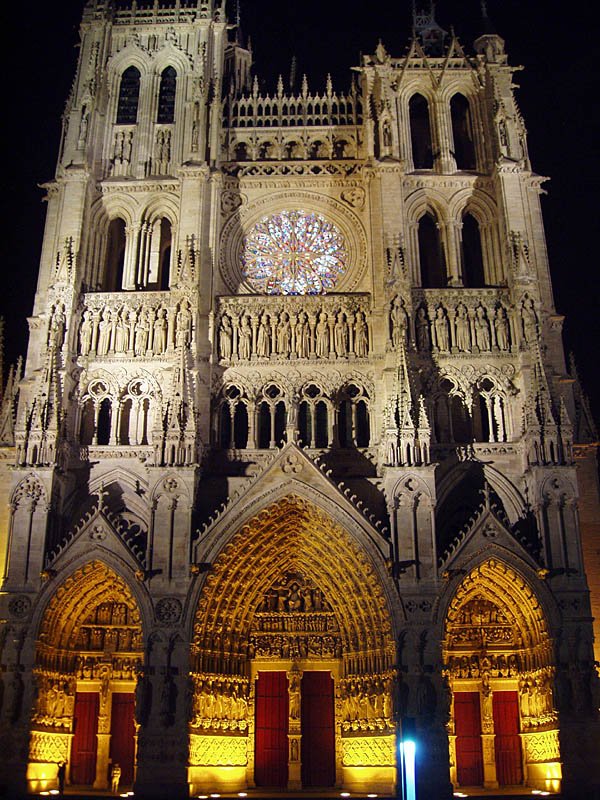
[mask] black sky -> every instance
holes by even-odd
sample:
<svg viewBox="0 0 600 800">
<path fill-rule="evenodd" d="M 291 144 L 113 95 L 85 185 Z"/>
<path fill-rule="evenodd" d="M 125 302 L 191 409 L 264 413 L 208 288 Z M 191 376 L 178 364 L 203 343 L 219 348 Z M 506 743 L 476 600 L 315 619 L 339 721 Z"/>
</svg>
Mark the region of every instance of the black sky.
<svg viewBox="0 0 600 800">
<path fill-rule="evenodd" d="M 557 310 L 566 315 L 566 347 L 574 351 L 598 419 L 600 410 L 600 285 L 597 246 L 599 236 L 598 201 L 600 194 L 600 139 L 597 54 L 600 30 L 600 16 L 595 3 L 561 4 L 559 12 L 541 0 L 488 0 L 489 11 L 499 33 L 505 38 L 511 63 L 526 66 L 514 79 L 521 86 L 517 96 L 528 127 L 530 154 L 535 171 L 551 178 L 543 204 Z M 60 118 L 73 77 L 77 55 L 78 27 L 83 0 L 31 0 L 24 4 L 2 3 L 3 59 L 1 86 L 4 125 L 2 213 L 2 285 L 0 311 L 7 323 L 6 362 L 25 352 L 27 330 L 25 318 L 32 310 L 45 211 L 37 185 L 53 177 L 60 132 Z M 403 55 L 411 30 L 411 0 L 388 2 L 351 2 L 340 0 L 241 0 L 243 31 L 252 37 L 257 74 L 271 87 L 278 72 L 288 77 L 292 54 L 297 56 L 299 75 L 306 71 L 311 87 L 323 87 L 326 73 L 331 72 L 336 88 L 348 88 L 351 66 L 358 64 L 360 52 L 372 52 L 380 37 L 392 55 Z M 437 0 L 437 20 L 448 30 L 452 24 L 468 52 L 478 27 L 479 0 Z"/>
</svg>

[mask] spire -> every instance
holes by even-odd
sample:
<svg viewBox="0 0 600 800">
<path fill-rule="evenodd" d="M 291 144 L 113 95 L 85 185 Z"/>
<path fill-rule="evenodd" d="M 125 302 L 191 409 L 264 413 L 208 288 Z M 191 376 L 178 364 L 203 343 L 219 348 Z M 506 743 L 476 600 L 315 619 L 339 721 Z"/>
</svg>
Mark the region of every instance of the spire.
<svg viewBox="0 0 600 800">
<path fill-rule="evenodd" d="M 294 94 L 296 84 L 297 76 L 297 58 L 294 54 L 291 61 L 290 70 L 289 84 L 290 94 Z"/>
<path fill-rule="evenodd" d="M 425 9 L 417 9 L 416 0 L 413 0 L 413 35 L 420 38 L 424 52 L 428 55 L 435 56 L 442 56 L 444 48 L 444 42 L 447 36 L 447 32 L 439 26 L 435 19 L 435 3 L 431 0 L 429 6 L 429 12 Z"/>
<path fill-rule="evenodd" d="M 504 41 L 499 35 L 488 13 L 487 0 L 480 0 L 481 6 L 480 35 L 475 39 L 474 46 L 477 53 L 485 56 L 488 62 L 493 63 L 497 63 L 501 61 L 505 53 L 504 46 Z"/>
</svg>

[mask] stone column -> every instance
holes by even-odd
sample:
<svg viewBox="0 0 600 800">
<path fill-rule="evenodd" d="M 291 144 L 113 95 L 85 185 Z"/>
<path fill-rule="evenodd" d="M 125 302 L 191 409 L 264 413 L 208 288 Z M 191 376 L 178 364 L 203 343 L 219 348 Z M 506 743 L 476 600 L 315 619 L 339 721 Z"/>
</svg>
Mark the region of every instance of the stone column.
<svg viewBox="0 0 600 800">
<path fill-rule="evenodd" d="M 289 742 L 288 763 L 288 790 L 298 790 L 302 788 L 301 769 L 301 720 L 300 716 L 301 702 L 301 672 L 293 669 L 287 673 L 288 681 L 289 705 L 289 715 L 288 738 Z"/>
</svg>

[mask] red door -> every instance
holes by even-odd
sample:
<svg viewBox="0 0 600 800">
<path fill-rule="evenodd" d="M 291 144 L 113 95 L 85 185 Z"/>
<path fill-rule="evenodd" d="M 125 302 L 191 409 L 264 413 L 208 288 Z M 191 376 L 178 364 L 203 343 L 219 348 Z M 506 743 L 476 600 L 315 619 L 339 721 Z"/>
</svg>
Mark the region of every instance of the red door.
<svg viewBox="0 0 600 800">
<path fill-rule="evenodd" d="M 321 671 L 308 671 L 303 673 L 301 688 L 301 743 L 302 781 L 303 787 L 328 787 L 335 785 L 335 748 L 334 725 L 334 693 L 333 680 L 329 672 Z"/>
<path fill-rule="evenodd" d="M 121 774 L 120 785 L 125 786 L 133 785 L 134 771 L 135 739 L 134 710 L 135 699 L 132 693 L 113 693 L 112 698 L 110 756 L 112 764 L 118 764 L 121 768 Z"/>
<path fill-rule="evenodd" d="M 455 692 L 454 697 L 454 710 L 456 742 L 457 778 L 460 786 L 479 786 L 483 784 L 483 765 L 481 739 L 480 699 L 478 692 Z"/>
<path fill-rule="evenodd" d="M 256 786 L 282 788 L 287 786 L 288 774 L 288 680 L 285 672 L 267 672 L 259 672 L 256 689 L 255 774 Z"/>
<path fill-rule="evenodd" d="M 521 739 L 519 735 L 519 716 L 518 695 L 516 691 L 501 691 L 493 693 L 493 709 L 495 740 L 495 757 L 498 783 L 502 786 L 522 784 L 523 780 Z"/>
<path fill-rule="evenodd" d="M 70 778 L 73 785 L 92 785 L 96 777 L 97 736 L 99 709 L 99 693 L 82 693 L 76 692 L 74 715 L 74 734 L 72 742 Z"/>
</svg>

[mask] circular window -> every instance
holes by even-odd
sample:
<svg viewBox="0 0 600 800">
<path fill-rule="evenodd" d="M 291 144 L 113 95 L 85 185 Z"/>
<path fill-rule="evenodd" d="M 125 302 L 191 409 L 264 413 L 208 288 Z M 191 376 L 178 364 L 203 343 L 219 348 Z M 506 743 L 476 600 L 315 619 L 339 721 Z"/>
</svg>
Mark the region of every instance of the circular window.
<svg viewBox="0 0 600 800">
<path fill-rule="evenodd" d="M 242 264 L 244 276 L 256 290 L 268 294 L 282 294 L 293 295 L 320 294 L 333 289 L 346 269 L 348 257 L 344 238 L 338 229 L 319 214 L 297 210 L 281 212 L 264 218 L 257 223 L 244 241 Z"/>
</svg>

